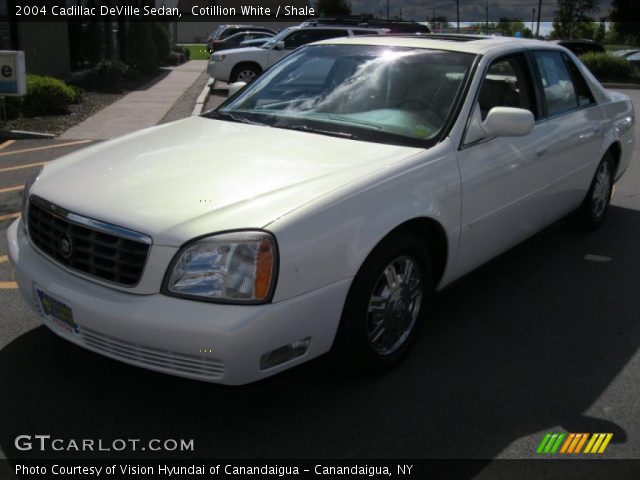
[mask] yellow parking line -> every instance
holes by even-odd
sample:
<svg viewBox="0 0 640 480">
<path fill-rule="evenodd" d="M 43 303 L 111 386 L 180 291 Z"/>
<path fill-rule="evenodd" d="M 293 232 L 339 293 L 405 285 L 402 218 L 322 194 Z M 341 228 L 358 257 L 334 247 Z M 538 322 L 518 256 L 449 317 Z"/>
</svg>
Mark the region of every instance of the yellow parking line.
<svg viewBox="0 0 640 480">
<path fill-rule="evenodd" d="M 82 144 L 92 142 L 92 140 L 81 140 L 59 144 L 55 144 L 46 146 L 36 147 L 29 148 L 0 153 L 0 157 L 2 157 L 15 154 L 31 152 L 51 149 Z"/>
<path fill-rule="evenodd" d="M 8 257 L 7 255 L 4 255 L 0 256 L 0 264 L 3 263 L 7 262 L 8 261 Z"/>
<path fill-rule="evenodd" d="M 15 143 L 15 140 L 8 140 L 0 144 L 0 150 L 5 148 L 9 146 L 14 143 Z"/>
<path fill-rule="evenodd" d="M 9 187 L 1 189 L 0 190 L 0 195 L 1 193 L 5 193 L 22 190 L 24 187 L 24 185 L 20 185 L 18 186 Z"/>
<path fill-rule="evenodd" d="M 0 215 L 0 221 L 14 219 L 20 216 L 20 212 L 16 212 L 12 213 L 4 215 Z"/>
<path fill-rule="evenodd" d="M 31 168 L 39 166 L 44 165 L 49 162 L 39 162 L 35 163 L 29 164 L 2 168 L 0 169 L 0 173 L 1 173 L 18 170 L 22 169 Z"/>
<path fill-rule="evenodd" d="M 17 289 L 18 287 L 16 282 L 10 281 L 8 282 L 0 282 L 0 289 Z"/>
</svg>

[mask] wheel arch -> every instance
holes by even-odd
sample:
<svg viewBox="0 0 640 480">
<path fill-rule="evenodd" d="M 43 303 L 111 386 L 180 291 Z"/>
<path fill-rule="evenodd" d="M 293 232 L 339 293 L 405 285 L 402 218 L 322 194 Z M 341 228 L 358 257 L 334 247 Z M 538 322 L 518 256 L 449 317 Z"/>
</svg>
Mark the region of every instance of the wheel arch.
<svg viewBox="0 0 640 480">
<path fill-rule="evenodd" d="M 427 247 L 433 271 L 433 284 L 436 288 L 444 274 L 447 263 L 449 251 L 449 244 L 444 227 L 435 219 L 428 217 L 416 217 L 405 221 L 388 231 L 373 247 L 368 253 L 361 264 L 360 268 L 364 265 L 378 246 L 384 242 L 390 237 L 400 232 L 408 232 L 421 238 Z"/>
<path fill-rule="evenodd" d="M 614 163 L 614 178 L 617 174 L 620 164 L 622 155 L 622 147 L 619 140 L 614 140 L 607 148 L 605 151 L 605 155 L 611 152 Z"/>
<path fill-rule="evenodd" d="M 241 68 L 250 66 L 257 68 L 261 73 L 264 69 L 263 68 L 258 62 L 250 60 L 246 60 L 238 62 L 231 71 L 230 78 L 230 80 L 232 80 L 236 77 L 237 73 Z"/>
</svg>

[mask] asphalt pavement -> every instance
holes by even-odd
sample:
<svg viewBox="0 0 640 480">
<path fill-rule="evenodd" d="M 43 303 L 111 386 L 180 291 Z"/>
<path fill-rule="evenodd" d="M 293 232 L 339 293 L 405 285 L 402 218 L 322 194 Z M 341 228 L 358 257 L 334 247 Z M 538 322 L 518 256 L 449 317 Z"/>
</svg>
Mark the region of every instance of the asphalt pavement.
<svg viewBox="0 0 640 480">
<path fill-rule="evenodd" d="M 437 296 L 431 319 L 403 364 L 381 377 L 348 377 L 325 357 L 261 382 L 241 387 L 227 387 L 176 378 L 125 365 L 74 346 L 50 333 L 21 302 L 6 256 L 5 230 L 20 208 L 20 187 L 38 165 L 93 142 L 77 143 L 61 140 L 35 140 L 0 144 L 0 450 L 13 459 L 30 457 L 14 448 L 14 438 L 20 434 L 45 433 L 64 438 L 194 438 L 196 452 L 173 455 L 215 458 L 539 458 L 535 450 L 546 432 L 612 432 L 613 438 L 602 458 L 640 458 L 640 247 L 640 154 L 637 148 L 629 171 L 618 184 L 605 226 L 593 234 L 577 234 L 559 222 L 452 285 Z M 640 90 L 624 91 L 633 98 L 640 113 Z"/>
</svg>

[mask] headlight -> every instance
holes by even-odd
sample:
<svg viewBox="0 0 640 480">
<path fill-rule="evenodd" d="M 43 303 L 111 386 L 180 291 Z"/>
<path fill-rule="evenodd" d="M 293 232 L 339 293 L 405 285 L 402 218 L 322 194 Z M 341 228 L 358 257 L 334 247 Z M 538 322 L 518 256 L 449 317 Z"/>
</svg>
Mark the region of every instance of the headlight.
<svg viewBox="0 0 640 480">
<path fill-rule="evenodd" d="M 275 286 L 277 263 L 277 250 L 274 237 L 270 233 L 259 231 L 239 231 L 205 237 L 185 246 L 176 256 L 169 269 L 163 290 L 165 294 L 205 301 L 228 303 L 264 303 L 270 300 Z"/>
<path fill-rule="evenodd" d="M 226 57 L 226 55 L 217 54 L 213 54 L 211 57 L 211 61 L 216 62 L 222 62 Z"/>
<path fill-rule="evenodd" d="M 23 225 L 27 228 L 27 224 L 28 208 L 29 202 L 28 202 L 30 191 L 33 185 L 36 181 L 42 171 L 42 166 L 34 175 L 29 178 L 25 184 L 22 194 L 21 207 L 21 213 Z"/>
</svg>

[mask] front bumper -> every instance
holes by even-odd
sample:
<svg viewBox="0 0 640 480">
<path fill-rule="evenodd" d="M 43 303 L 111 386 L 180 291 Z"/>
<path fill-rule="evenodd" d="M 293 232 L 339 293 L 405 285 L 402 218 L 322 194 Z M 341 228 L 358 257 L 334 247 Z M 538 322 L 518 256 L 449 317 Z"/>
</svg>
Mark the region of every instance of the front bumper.
<svg viewBox="0 0 640 480">
<path fill-rule="evenodd" d="M 43 316 L 45 325 L 62 337 L 87 349 L 130 364 L 170 374 L 211 382 L 233 385 L 248 383 L 267 377 L 325 353 L 331 348 L 351 279 L 343 280 L 306 294 L 273 304 L 250 306 L 216 304 L 180 299 L 157 294 L 144 295 L 127 293 L 94 283 L 61 269 L 32 248 L 18 218 L 8 229 L 9 257 L 15 268 L 18 285 L 25 300 L 38 313 L 41 308 L 35 292 L 35 287 L 71 308 L 77 329 L 65 328 Z M 309 347 L 304 355 L 266 370 L 260 370 L 260 359 L 266 353 L 304 338 L 312 338 Z"/>
<path fill-rule="evenodd" d="M 210 77 L 217 80 L 224 82 L 228 82 L 231 74 L 231 70 L 229 65 L 225 62 L 216 62 L 209 60 L 207 67 L 207 72 Z"/>
</svg>

